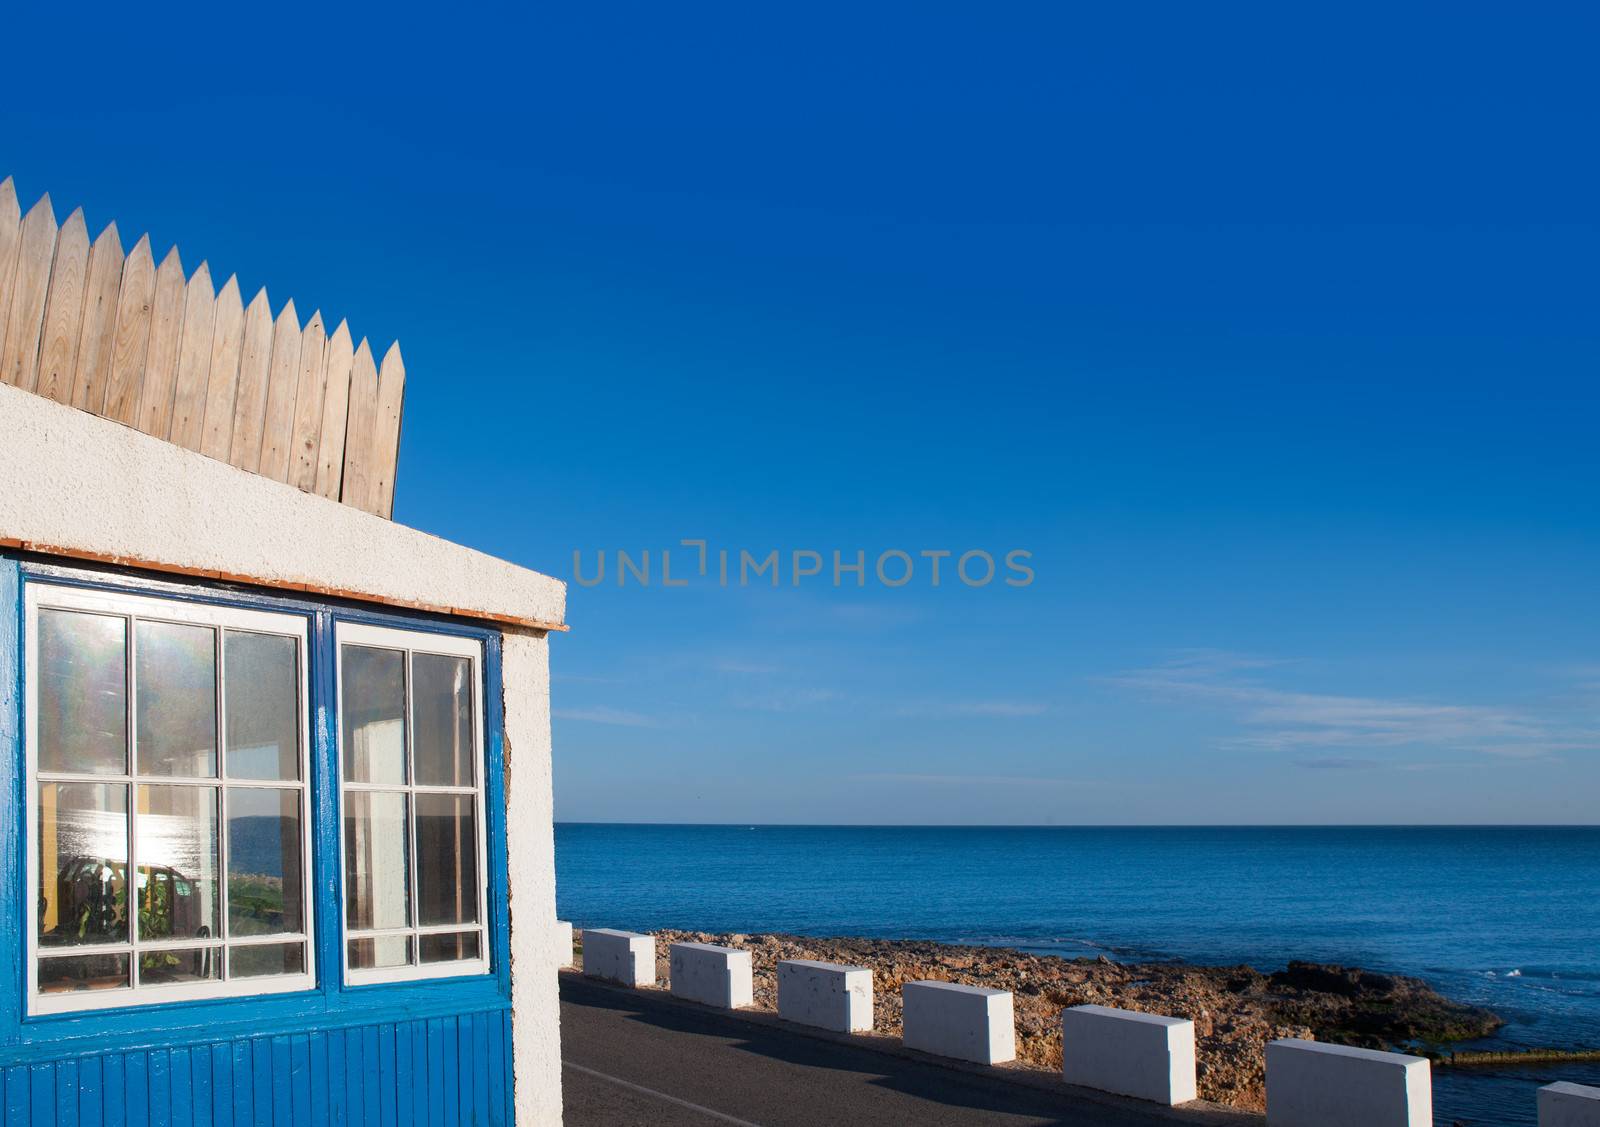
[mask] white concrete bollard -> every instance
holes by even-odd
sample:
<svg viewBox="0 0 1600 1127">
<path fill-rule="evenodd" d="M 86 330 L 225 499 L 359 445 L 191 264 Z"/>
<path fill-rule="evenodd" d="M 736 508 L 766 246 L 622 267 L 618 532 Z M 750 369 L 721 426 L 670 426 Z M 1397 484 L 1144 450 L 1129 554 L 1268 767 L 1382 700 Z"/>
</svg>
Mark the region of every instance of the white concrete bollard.
<svg viewBox="0 0 1600 1127">
<path fill-rule="evenodd" d="M 1295 1039 L 1279 1039 L 1265 1047 L 1268 1127 L 1433 1127 L 1430 1062 L 1425 1058 Z"/>
<path fill-rule="evenodd" d="M 1009 991 L 937 981 L 920 981 L 903 984 L 903 1042 L 908 1048 L 987 1065 L 1015 1060 L 1015 1032 L 1013 998 Z"/>
<path fill-rule="evenodd" d="M 1195 1028 L 1192 1021 L 1095 1005 L 1082 1005 L 1064 1010 L 1062 1017 L 1063 1047 L 1063 1080 L 1068 1083 L 1172 1106 L 1197 1099 Z"/>
<path fill-rule="evenodd" d="M 1538 1127 L 1600 1127 L 1600 1087 L 1585 1086 L 1570 1082 L 1558 1082 L 1540 1088 L 1537 1093 Z"/>
<path fill-rule="evenodd" d="M 582 933 L 583 973 L 587 976 L 612 980 L 633 987 L 654 985 L 656 978 L 654 936 L 611 929 L 584 929 Z"/>
<path fill-rule="evenodd" d="M 572 967 L 574 963 L 573 926 L 570 922 L 557 920 L 553 926 L 552 935 L 554 961 L 558 969 Z"/>
<path fill-rule="evenodd" d="M 671 944 L 669 951 L 670 981 L 671 994 L 717 1007 L 732 1009 L 753 1005 L 753 959 L 750 951 L 708 944 L 683 942 Z"/>
<path fill-rule="evenodd" d="M 843 1033 L 871 1031 L 873 1021 L 873 983 L 870 969 L 810 960 L 781 960 L 777 966 L 778 1009 L 780 1017 L 797 1023 Z"/>
</svg>

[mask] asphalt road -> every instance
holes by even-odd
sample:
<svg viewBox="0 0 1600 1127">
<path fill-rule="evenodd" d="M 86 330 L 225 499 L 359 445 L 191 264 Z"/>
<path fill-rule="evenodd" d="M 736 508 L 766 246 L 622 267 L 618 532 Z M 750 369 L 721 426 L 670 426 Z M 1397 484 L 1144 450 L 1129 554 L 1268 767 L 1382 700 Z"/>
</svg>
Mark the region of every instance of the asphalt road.
<svg viewBox="0 0 1600 1127">
<path fill-rule="evenodd" d="M 1001 1070 L 964 1071 L 898 1051 L 890 1052 L 797 1032 L 769 1018 L 747 1018 L 685 1003 L 659 993 L 622 990 L 565 973 L 560 976 L 565 1122 L 571 1127 L 638 1124 L 653 1127 L 708 1127 L 717 1123 L 757 1127 L 812 1127 L 823 1124 L 881 1127 L 927 1124 L 933 1127 L 1067 1125 L 1078 1127 L 1172 1127 L 1176 1124 L 1260 1124 L 1260 1118 L 1232 1114 L 1171 1111 L 1109 1097 L 1086 1097 L 1036 1076 L 1029 1084 L 1006 1078 Z"/>
</svg>

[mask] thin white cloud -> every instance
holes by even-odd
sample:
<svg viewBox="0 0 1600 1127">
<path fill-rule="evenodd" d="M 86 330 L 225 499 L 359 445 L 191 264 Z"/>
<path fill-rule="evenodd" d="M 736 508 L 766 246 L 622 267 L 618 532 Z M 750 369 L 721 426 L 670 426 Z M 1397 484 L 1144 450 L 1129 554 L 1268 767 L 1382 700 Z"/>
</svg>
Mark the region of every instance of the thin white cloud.
<svg viewBox="0 0 1600 1127">
<path fill-rule="evenodd" d="M 718 672 L 733 674 L 758 676 L 765 675 L 774 675 L 783 671 L 781 666 L 767 663 L 753 662 L 731 659 L 726 659 L 715 662 L 713 668 Z"/>
<path fill-rule="evenodd" d="M 927 617 L 925 612 L 914 607 L 903 605 L 848 602 L 828 605 L 823 612 L 827 618 L 838 624 L 864 629 L 877 630 L 903 627 L 924 621 Z"/>
<path fill-rule="evenodd" d="M 1098 781 L 1067 778 L 978 774 L 877 773 L 850 775 L 851 781 L 870 782 L 883 782 L 920 785 L 949 786 L 993 785 L 1004 786 L 1090 786 L 1102 785 Z"/>
<path fill-rule="evenodd" d="M 1600 748 L 1600 732 L 1574 725 L 1566 715 L 1542 716 L 1503 706 L 1449 703 L 1286 690 L 1261 683 L 1255 672 L 1284 663 L 1212 651 L 1188 651 L 1161 665 L 1109 678 L 1111 683 L 1154 699 L 1204 704 L 1231 714 L 1248 732 L 1225 742 L 1229 746 L 1273 750 L 1393 749 L 1415 747 L 1469 751 L 1528 759 L 1545 757 L 1557 751 Z M 1341 759 L 1332 755 L 1306 764 L 1323 767 Z"/>
<path fill-rule="evenodd" d="M 789 687 L 767 692 L 737 697 L 730 702 L 732 707 L 740 710 L 785 713 L 804 711 L 839 700 L 841 696 L 833 690 L 825 688 Z"/>
<path fill-rule="evenodd" d="M 1009 699 L 958 699 L 926 702 L 904 705 L 895 710 L 894 715 L 906 717 L 927 716 L 953 716 L 991 718 L 1017 718 L 1039 716 L 1051 710 L 1047 702 Z"/>
<path fill-rule="evenodd" d="M 607 707 L 596 707 L 576 709 L 555 709 L 552 714 L 556 719 L 628 727 L 651 728 L 664 726 L 658 718 L 635 712 Z"/>
</svg>

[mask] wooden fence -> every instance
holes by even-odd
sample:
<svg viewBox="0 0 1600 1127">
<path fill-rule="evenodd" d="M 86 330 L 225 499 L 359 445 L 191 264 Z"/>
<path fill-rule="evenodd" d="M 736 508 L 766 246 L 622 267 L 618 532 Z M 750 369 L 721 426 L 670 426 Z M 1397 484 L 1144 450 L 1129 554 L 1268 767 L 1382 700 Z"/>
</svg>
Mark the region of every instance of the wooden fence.
<svg viewBox="0 0 1600 1127">
<path fill-rule="evenodd" d="M 22 215 L 11 178 L 0 184 L 0 381 L 116 421 L 241 468 L 386 517 L 391 517 L 405 378 L 397 341 L 377 366 L 366 338 L 356 346 L 344 321 L 328 334 L 318 311 L 302 327 L 291 299 L 274 317 L 264 287 L 245 305 L 235 276 L 216 291 L 204 261 L 187 280 L 175 246 L 157 266 L 146 235 L 125 255 L 114 222 L 91 242 L 81 208 L 58 227 L 48 194 Z"/>
</svg>

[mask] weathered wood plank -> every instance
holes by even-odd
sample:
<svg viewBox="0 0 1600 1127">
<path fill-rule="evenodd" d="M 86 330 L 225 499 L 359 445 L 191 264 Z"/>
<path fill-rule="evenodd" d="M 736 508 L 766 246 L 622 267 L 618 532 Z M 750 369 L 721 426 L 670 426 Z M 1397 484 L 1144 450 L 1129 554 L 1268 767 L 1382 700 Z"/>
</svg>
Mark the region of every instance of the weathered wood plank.
<svg viewBox="0 0 1600 1127">
<path fill-rule="evenodd" d="M 287 481 L 304 491 L 312 492 L 316 485 L 318 455 L 326 386 L 326 335 L 320 310 L 312 315 L 302 335 L 291 441 L 291 464 Z"/>
<path fill-rule="evenodd" d="M 229 278 L 216 298 L 209 367 L 201 453 L 226 462 L 230 449 L 233 427 L 240 357 L 243 344 L 244 312 L 236 275 Z"/>
<path fill-rule="evenodd" d="M 342 320 L 326 343 L 325 379 L 326 387 L 319 443 L 318 464 L 314 489 L 317 494 L 326 498 L 338 500 L 341 494 L 349 398 L 354 355 L 351 336 L 346 322 Z"/>
<path fill-rule="evenodd" d="M 20 232 L 21 215 L 13 180 L 9 175 L 0 184 L 0 344 L 4 339 L 6 318 L 10 308 L 10 299 L 15 272 L 15 255 Z"/>
<path fill-rule="evenodd" d="M 37 386 L 39 344 L 58 229 L 50 199 L 46 193 L 22 219 L 17 245 L 9 308 L 0 353 L 0 381 L 32 392 Z"/>
<path fill-rule="evenodd" d="M 203 261 L 185 286 L 183 314 L 172 419 L 168 434 L 169 440 L 188 449 L 199 451 L 202 444 L 216 298 L 207 263 Z"/>
<path fill-rule="evenodd" d="M 155 285 L 155 266 L 147 235 L 141 237 L 126 259 L 119 291 L 110 375 L 102 415 L 115 421 L 131 426 L 136 419 L 143 380 Z"/>
<path fill-rule="evenodd" d="M 231 441 L 226 460 L 235 466 L 255 472 L 259 468 L 272 344 L 272 320 L 267 292 L 263 287 L 251 301 L 244 314 L 243 344 L 239 366 Z"/>
<path fill-rule="evenodd" d="M 82 208 L 74 211 L 62 226 L 58 235 L 41 340 L 37 393 L 60 403 L 71 403 L 76 357 L 84 305 L 84 296 L 90 249 Z"/>
<path fill-rule="evenodd" d="M 319 313 L 302 330 L 291 302 L 274 320 L 264 288 L 245 308 L 235 277 L 217 294 L 205 262 L 186 283 L 176 247 L 157 265 L 146 236 L 125 254 L 115 222 L 90 243 L 81 208 L 57 231 L 48 194 L 23 216 L 11 177 L 0 181 L 0 380 L 126 424 L 201 453 L 387 517 L 392 516 L 405 387 L 404 363 L 397 343 L 376 364 L 368 340 L 355 349 L 346 323 L 329 334 Z"/>
<path fill-rule="evenodd" d="M 399 344 L 396 340 L 387 352 L 380 368 L 370 484 L 370 510 L 384 517 L 391 517 L 404 397 L 405 373 Z"/>
<path fill-rule="evenodd" d="M 90 251 L 72 392 L 72 405 L 99 414 L 104 404 L 114 341 L 116 307 L 125 258 L 114 221 L 95 239 Z"/>
<path fill-rule="evenodd" d="M 343 478 L 340 501 L 372 512 L 371 487 L 377 409 L 377 372 L 367 339 L 363 338 L 354 355 L 351 375 L 345 446 Z"/>
<path fill-rule="evenodd" d="M 288 481 L 302 341 L 301 327 L 292 300 L 286 304 L 275 322 L 259 466 L 259 473 L 278 481 Z"/>
<path fill-rule="evenodd" d="M 151 322 L 143 385 L 135 425 L 144 432 L 163 439 L 169 438 L 174 403 L 184 305 L 184 273 L 178 250 L 173 246 L 156 272 Z"/>
</svg>

